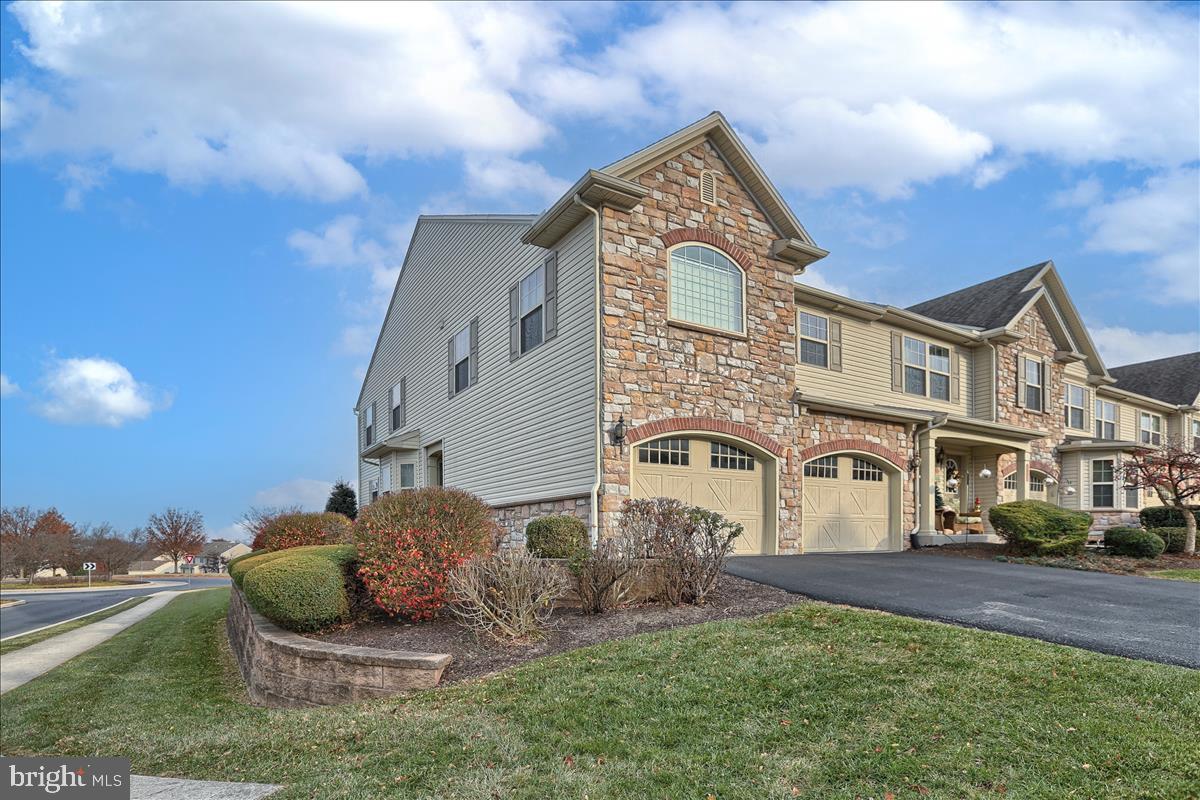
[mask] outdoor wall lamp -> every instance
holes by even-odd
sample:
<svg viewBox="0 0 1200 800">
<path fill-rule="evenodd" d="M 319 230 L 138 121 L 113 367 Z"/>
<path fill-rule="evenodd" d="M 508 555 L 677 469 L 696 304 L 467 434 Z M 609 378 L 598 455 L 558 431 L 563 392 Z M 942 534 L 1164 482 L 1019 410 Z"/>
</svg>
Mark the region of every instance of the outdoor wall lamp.
<svg viewBox="0 0 1200 800">
<path fill-rule="evenodd" d="M 619 418 L 618 422 L 614 425 L 611 431 L 612 443 L 617 446 L 622 446 L 626 437 L 627 427 L 622 414 Z"/>
<path fill-rule="evenodd" d="M 986 479 L 991 478 L 993 474 L 991 470 L 985 467 L 986 468 L 981 469 L 978 476 L 982 479 Z"/>
<path fill-rule="evenodd" d="M 1075 487 L 1069 485 L 1064 488 L 1065 494 L 1069 496 L 1074 495 L 1076 491 Z"/>
<path fill-rule="evenodd" d="M 1050 476 L 1045 476 L 1044 481 L 1045 485 L 1049 486 L 1053 486 L 1057 483 L 1056 479 Z"/>
</svg>

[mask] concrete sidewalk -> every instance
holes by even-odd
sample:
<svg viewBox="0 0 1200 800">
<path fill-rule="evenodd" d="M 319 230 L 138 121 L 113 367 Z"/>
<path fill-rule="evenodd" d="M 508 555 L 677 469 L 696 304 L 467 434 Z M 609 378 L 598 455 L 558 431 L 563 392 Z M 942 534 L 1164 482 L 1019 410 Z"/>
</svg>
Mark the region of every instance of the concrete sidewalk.
<svg viewBox="0 0 1200 800">
<path fill-rule="evenodd" d="M 151 595 L 149 599 L 135 607 L 108 618 L 62 634 L 5 655 L 0 662 L 0 695 L 5 693 L 37 677 L 105 641 L 156 611 L 182 592 L 167 591 Z"/>
<path fill-rule="evenodd" d="M 131 775 L 131 800 L 258 800 L 276 792 L 283 787 L 276 785 L 249 783 L 233 783 L 209 781 L 200 781 Z"/>
</svg>

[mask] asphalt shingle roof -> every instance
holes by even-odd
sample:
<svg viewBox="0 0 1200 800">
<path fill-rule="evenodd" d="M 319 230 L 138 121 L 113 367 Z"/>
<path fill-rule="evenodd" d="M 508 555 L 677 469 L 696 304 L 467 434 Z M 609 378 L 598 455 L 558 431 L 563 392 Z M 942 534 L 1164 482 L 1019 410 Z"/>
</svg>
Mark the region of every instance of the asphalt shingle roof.
<svg viewBox="0 0 1200 800">
<path fill-rule="evenodd" d="M 1035 290 L 1023 291 L 1031 279 L 1050 262 L 1043 262 L 1032 266 L 910 306 L 906 310 L 944 322 L 986 330 L 1003 327 L 1009 323 L 1031 298 Z"/>
<path fill-rule="evenodd" d="M 1109 374 L 1118 381 L 1115 387 L 1176 405 L 1187 405 L 1195 401 L 1200 391 L 1200 352 L 1109 368 Z"/>
</svg>

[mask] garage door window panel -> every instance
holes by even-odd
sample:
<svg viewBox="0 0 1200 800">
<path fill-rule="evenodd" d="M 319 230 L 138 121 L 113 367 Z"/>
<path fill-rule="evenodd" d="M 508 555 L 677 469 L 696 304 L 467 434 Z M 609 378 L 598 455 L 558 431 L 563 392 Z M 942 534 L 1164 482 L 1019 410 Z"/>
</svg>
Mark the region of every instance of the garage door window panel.
<svg viewBox="0 0 1200 800">
<path fill-rule="evenodd" d="M 753 471 L 755 466 L 755 460 L 753 455 L 734 446 L 719 442 L 710 442 L 710 466 L 715 469 L 727 469 L 749 471 Z"/>
<path fill-rule="evenodd" d="M 884 478 L 884 474 L 882 469 L 876 465 L 864 459 L 855 457 L 852 461 L 852 471 L 851 478 L 855 481 L 883 482 Z"/>
<path fill-rule="evenodd" d="M 667 438 L 658 440 L 644 444 L 638 446 L 638 463 L 680 466 L 690 466 L 689 440 L 680 438 Z"/>
<path fill-rule="evenodd" d="M 838 465 L 836 456 L 827 456 L 816 459 L 805 464 L 804 469 L 804 473 L 805 477 L 836 479 L 838 478 Z"/>
</svg>

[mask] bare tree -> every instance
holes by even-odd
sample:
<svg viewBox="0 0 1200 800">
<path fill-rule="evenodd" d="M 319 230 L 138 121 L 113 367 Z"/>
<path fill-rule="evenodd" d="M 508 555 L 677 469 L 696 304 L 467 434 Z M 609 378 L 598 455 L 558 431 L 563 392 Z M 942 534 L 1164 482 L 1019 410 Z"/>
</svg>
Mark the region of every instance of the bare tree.
<svg viewBox="0 0 1200 800">
<path fill-rule="evenodd" d="M 169 508 L 160 514 L 151 514 L 146 527 L 148 547 L 157 554 L 165 554 L 173 560 L 174 572 L 178 572 L 179 561 L 186 555 L 197 553 L 205 541 L 202 515 L 198 512 L 189 512 L 173 508 Z"/>
<path fill-rule="evenodd" d="M 1200 451 L 1189 448 L 1181 437 L 1169 437 L 1162 446 L 1151 448 L 1138 448 L 1123 462 L 1122 471 L 1125 485 L 1130 488 L 1149 489 L 1154 491 L 1164 506 L 1173 507 L 1181 511 L 1186 529 L 1184 553 L 1195 554 L 1197 526 L 1195 515 L 1189 507 L 1189 501 L 1200 498 Z"/>
<path fill-rule="evenodd" d="M 54 507 L 38 513 L 26 507 L 7 508 L 0 512 L 0 538 L 4 552 L 5 572 L 14 572 L 32 582 L 38 570 L 47 568 L 71 566 L 75 558 L 76 530 Z"/>
<path fill-rule="evenodd" d="M 109 575 L 126 573 L 131 563 L 144 555 L 146 547 L 146 535 L 143 529 L 135 529 L 124 535 L 119 534 L 107 522 L 92 526 L 88 526 L 80 541 L 80 548 L 87 560 L 96 562 L 103 573 Z"/>
<path fill-rule="evenodd" d="M 263 532 L 268 524 L 280 516 L 287 514 L 301 513 L 304 509 L 299 505 L 284 506 L 252 507 L 242 516 L 241 525 L 251 536 L 251 549 L 260 549 L 264 546 L 261 540 Z"/>
</svg>

